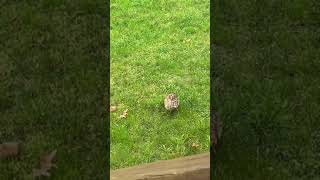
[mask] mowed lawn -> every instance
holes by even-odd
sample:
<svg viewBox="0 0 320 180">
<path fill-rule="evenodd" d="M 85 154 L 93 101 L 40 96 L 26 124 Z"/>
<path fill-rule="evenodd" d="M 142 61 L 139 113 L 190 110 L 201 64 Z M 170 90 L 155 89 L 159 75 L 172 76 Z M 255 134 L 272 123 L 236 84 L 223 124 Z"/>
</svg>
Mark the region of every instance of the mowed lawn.
<svg viewBox="0 0 320 180">
<path fill-rule="evenodd" d="M 210 88 L 209 33 L 210 29 L 209 18 L 209 1 L 205 0 L 194 1 L 188 0 L 181 0 L 177 1 L 171 0 L 139 0 L 135 1 L 121 0 L 113 0 L 111 4 L 111 64 L 110 68 L 111 104 L 119 107 L 116 112 L 111 113 L 110 127 L 111 137 L 111 168 L 113 169 L 166 159 L 170 159 L 209 151 L 209 96 Z M 180 107 L 177 113 L 169 114 L 164 108 L 163 101 L 166 95 L 172 92 L 176 92 L 180 99 Z M 128 108 L 128 118 L 120 119 L 120 114 Z M 192 147 L 193 142 L 197 147 Z"/>
<path fill-rule="evenodd" d="M 69 1 L 56 1 L 1 1 L 0 14 L 0 130 L 0 143 L 15 141 L 21 143 L 20 156 L 7 159 L 0 159 L 0 180 L 31 179 L 32 169 L 39 167 L 39 157 L 46 153 L 57 150 L 55 161 L 58 168 L 50 170 L 51 177 L 45 179 L 106 179 L 106 170 L 108 166 L 106 108 L 106 45 L 107 39 L 106 35 L 107 29 L 106 22 L 106 1 L 73 0 Z"/>
<path fill-rule="evenodd" d="M 212 175 L 213 179 L 226 180 L 270 179 L 289 180 L 320 179 L 320 92 L 319 82 L 320 78 L 320 3 L 316 1 L 304 1 L 300 0 L 290 1 L 259 1 L 231 0 L 229 1 L 218 1 L 215 5 L 213 16 L 214 22 L 213 26 L 214 70 L 215 105 L 220 113 L 224 125 L 223 142 L 218 152 Z"/>
</svg>

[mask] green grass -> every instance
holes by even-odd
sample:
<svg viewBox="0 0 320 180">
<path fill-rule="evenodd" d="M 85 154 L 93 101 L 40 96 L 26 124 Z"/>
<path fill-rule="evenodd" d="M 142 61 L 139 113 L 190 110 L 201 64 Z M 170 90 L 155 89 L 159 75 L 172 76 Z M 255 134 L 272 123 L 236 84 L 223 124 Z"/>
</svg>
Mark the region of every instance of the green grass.
<svg viewBox="0 0 320 180">
<path fill-rule="evenodd" d="M 53 1 L 0 1 L 1 6 L 0 15 L 0 76 L 0 142 L 17 141 L 22 143 L 21 155 L 19 159 L 0 160 L 0 179 L 28 179 L 34 167 L 38 165 L 39 155 L 57 148 L 56 163 L 58 167 L 52 171 L 52 179 L 104 179 L 107 166 L 107 147 L 105 115 L 106 99 L 105 88 L 106 78 L 105 74 L 106 70 L 106 25 L 106 5 L 105 1 L 73 0 L 63 1 L 59 0 Z"/>
<path fill-rule="evenodd" d="M 214 100 L 224 125 L 223 143 L 220 148 L 215 161 L 212 177 L 219 180 L 240 179 L 320 179 L 320 146 L 319 142 L 320 130 L 320 93 L 320 72 L 319 19 L 320 2 L 299 0 L 291 1 L 245 1 L 231 0 L 229 1 L 216 1 L 213 14 L 214 22 L 213 34 L 214 58 L 214 86 L 216 94 Z"/>
<path fill-rule="evenodd" d="M 168 159 L 209 151 L 209 92 L 210 88 L 209 37 L 209 1 L 203 0 L 195 2 L 190 0 L 175 1 L 171 0 L 139 0 L 135 1 L 121 0 L 113 0 L 111 4 L 111 64 L 110 69 L 111 105 L 118 105 L 118 111 L 111 114 L 110 130 L 111 134 L 111 168 L 116 169 L 159 160 Z M 176 114 L 167 113 L 164 108 L 163 102 L 165 95 L 172 92 L 176 92 L 180 99 L 180 108 Z M 120 114 L 126 107 L 129 111 L 127 119 L 118 119 Z M 200 145 L 198 149 L 191 149 L 192 142 Z"/>
</svg>

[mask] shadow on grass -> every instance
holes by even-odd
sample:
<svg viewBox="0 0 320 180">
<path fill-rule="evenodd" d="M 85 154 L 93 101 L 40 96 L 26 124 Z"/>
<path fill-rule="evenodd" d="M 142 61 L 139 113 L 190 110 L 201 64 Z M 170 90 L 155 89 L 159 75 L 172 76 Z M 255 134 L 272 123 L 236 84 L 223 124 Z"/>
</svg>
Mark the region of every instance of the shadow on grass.
<svg viewBox="0 0 320 180">
<path fill-rule="evenodd" d="M 158 102 L 160 103 L 151 104 L 146 107 L 147 110 L 151 112 L 153 112 L 157 114 L 162 117 L 166 118 L 167 119 L 175 119 L 179 113 L 180 110 L 181 112 L 180 106 L 179 109 L 171 111 L 166 110 L 164 106 L 163 102 Z"/>
<path fill-rule="evenodd" d="M 171 117 L 174 118 L 177 116 L 179 110 L 168 111 L 166 110 L 167 111 L 166 114 Z M 165 109 L 165 108 L 164 107 L 164 109 Z"/>
</svg>

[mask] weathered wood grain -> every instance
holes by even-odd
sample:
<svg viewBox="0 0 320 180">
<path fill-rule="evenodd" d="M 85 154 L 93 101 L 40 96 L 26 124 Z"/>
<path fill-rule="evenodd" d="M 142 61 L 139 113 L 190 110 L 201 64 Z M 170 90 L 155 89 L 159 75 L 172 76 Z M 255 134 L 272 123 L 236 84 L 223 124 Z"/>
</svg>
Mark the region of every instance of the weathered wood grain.
<svg viewBox="0 0 320 180">
<path fill-rule="evenodd" d="M 206 154 L 201 154 L 177 159 L 160 161 L 148 164 L 121 169 L 111 171 L 111 180 L 210 180 L 210 153 L 204 153 Z"/>
</svg>

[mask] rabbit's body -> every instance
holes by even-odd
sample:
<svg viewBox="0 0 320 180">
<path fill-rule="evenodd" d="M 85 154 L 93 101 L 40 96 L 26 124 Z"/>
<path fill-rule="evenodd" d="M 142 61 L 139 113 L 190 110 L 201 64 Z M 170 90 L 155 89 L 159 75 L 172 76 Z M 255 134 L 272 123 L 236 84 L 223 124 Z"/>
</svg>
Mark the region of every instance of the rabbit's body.
<svg viewBox="0 0 320 180">
<path fill-rule="evenodd" d="M 177 95 L 175 93 L 171 93 L 173 94 L 169 94 L 168 97 L 167 95 L 164 101 L 165 108 L 170 111 L 176 110 L 179 106 L 179 101 Z"/>
</svg>

